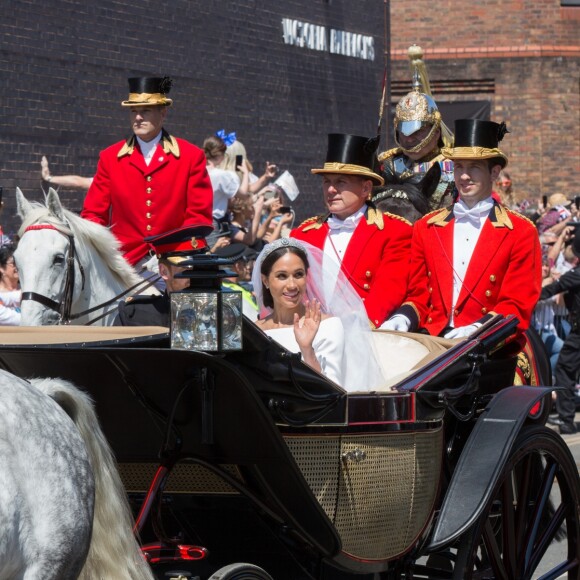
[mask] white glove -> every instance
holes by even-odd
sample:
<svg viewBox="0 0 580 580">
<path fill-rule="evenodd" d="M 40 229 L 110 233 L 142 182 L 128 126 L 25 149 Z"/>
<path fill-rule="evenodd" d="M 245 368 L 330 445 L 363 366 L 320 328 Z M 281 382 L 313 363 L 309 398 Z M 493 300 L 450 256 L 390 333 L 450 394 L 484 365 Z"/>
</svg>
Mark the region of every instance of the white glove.
<svg viewBox="0 0 580 580">
<path fill-rule="evenodd" d="M 452 329 L 444 335 L 444 338 L 450 339 L 459 338 L 463 338 L 467 337 L 478 329 L 482 325 L 479 323 L 473 323 L 473 324 Z"/>
<path fill-rule="evenodd" d="M 382 324 L 378 329 L 386 330 L 390 330 L 404 332 L 408 332 L 411 325 L 410 320 L 404 315 L 400 314 L 396 314 Z"/>
<path fill-rule="evenodd" d="M 159 269 L 158 260 L 156 255 L 154 255 L 146 262 L 142 265 L 143 270 L 147 270 L 156 274 L 160 273 L 159 272 Z"/>
</svg>

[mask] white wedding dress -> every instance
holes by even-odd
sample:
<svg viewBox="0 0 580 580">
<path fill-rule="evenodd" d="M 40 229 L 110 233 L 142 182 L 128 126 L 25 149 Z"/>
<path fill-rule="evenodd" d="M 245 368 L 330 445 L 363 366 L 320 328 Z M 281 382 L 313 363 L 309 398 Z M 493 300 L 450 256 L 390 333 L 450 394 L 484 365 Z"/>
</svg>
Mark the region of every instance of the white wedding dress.
<svg viewBox="0 0 580 580">
<path fill-rule="evenodd" d="M 313 342 L 313 347 L 317 358 L 321 366 L 322 372 L 327 378 L 341 386 L 344 386 L 344 371 L 343 367 L 344 357 L 344 329 L 339 318 L 335 317 L 330 317 L 322 320 L 318 331 Z M 294 330 L 292 326 L 267 330 L 263 331 L 289 351 L 296 353 L 300 351 L 294 335 Z"/>
</svg>

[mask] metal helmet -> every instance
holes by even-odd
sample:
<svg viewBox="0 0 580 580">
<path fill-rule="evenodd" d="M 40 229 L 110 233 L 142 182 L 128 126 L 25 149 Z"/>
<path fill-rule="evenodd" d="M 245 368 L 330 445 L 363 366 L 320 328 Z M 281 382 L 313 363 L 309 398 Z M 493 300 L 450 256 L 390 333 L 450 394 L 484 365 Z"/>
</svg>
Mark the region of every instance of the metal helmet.
<svg viewBox="0 0 580 580">
<path fill-rule="evenodd" d="M 395 122 L 394 125 L 395 140 L 398 146 L 406 153 L 414 153 L 422 149 L 433 137 L 441 126 L 441 115 L 432 97 L 420 92 L 416 88 L 400 100 L 396 108 Z M 399 133 L 409 136 L 426 126 L 431 127 L 427 136 L 419 143 L 410 149 L 403 147 L 399 141 Z"/>
</svg>

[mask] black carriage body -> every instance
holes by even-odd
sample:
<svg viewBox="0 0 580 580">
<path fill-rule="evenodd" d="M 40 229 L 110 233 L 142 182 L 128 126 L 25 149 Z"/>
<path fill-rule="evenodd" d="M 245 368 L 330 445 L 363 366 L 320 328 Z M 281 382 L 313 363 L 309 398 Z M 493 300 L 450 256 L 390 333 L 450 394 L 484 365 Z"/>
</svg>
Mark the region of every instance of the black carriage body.
<svg viewBox="0 0 580 580">
<path fill-rule="evenodd" d="M 75 327 L 7 330 L 0 333 L 0 366 L 21 377 L 60 377 L 91 393 L 104 431 L 116 455 L 123 481 L 133 500 L 160 515 L 142 526 L 143 541 L 207 545 L 210 555 L 193 566 L 202 575 L 234 559 L 250 560 L 270 568 L 273 578 L 340 578 L 401 570 L 427 549 L 444 548 L 476 520 L 502 465 L 501 457 L 479 457 L 475 451 L 462 453 L 466 441 L 476 448 L 485 441 L 507 452 L 534 402 L 542 398 L 543 390 L 520 389 L 516 404 L 506 394 L 501 406 L 489 405 L 489 421 L 470 439 L 472 420 L 457 438 L 458 422 L 445 420 L 453 392 L 466 390 L 453 401 L 454 413 L 481 412 L 493 394 L 511 382 L 516 361 L 512 355 L 489 360 L 488 352 L 514 328 L 512 321 L 496 321 L 473 340 L 430 352 L 388 392 L 348 393 L 311 370 L 249 323 L 244 326 L 244 351 L 221 356 L 169 349 L 169 336 L 161 329 L 79 329 Z M 457 509 L 465 499 L 465 477 L 476 487 L 469 509 Z M 501 407 L 507 410 L 498 419 L 508 419 L 510 430 L 489 430 Z M 149 492 L 157 476 L 161 485 L 155 502 Z M 479 397 L 469 392 L 470 382 L 477 378 Z M 458 448 L 449 447 L 452 435 Z"/>
</svg>

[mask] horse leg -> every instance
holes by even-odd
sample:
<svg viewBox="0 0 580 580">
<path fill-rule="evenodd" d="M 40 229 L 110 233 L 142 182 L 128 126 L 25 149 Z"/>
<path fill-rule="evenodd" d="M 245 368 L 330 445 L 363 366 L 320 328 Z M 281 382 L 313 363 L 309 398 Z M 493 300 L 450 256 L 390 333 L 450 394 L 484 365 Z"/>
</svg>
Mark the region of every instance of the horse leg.
<svg viewBox="0 0 580 580">
<path fill-rule="evenodd" d="M 95 502 L 92 539 L 87 560 L 78 580 L 93 580 L 97 578 L 122 578 L 126 580 L 156 580 L 145 561 L 132 529 L 133 521 L 126 494 L 116 467 L 116 463 L 111 450 L 98 422 L 90 397 L 66 381 L 50 379 L 32 381 L 35 386 L 53 398 L 71 417 L 84 440 L 95 477 Z"/>
</svg>

